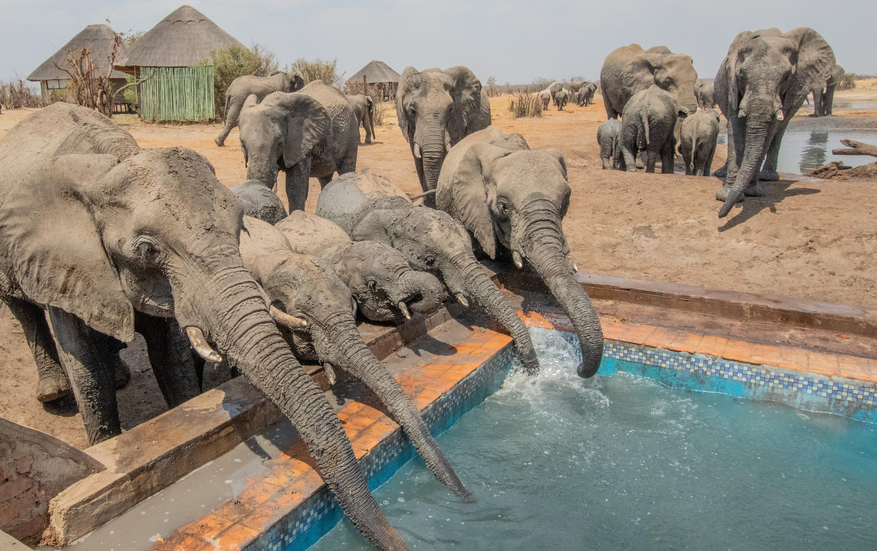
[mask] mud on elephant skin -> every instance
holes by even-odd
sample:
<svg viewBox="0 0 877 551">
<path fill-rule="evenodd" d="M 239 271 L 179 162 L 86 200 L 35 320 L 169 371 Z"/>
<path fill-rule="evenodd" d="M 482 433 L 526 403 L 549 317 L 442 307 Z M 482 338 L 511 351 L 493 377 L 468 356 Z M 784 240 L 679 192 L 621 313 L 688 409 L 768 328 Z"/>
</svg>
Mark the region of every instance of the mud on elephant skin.
<svg viewBox="0 0 877 551">
<path fill-rule="evenodd" d="M 360 335 L 354 318 L 355 306 L 352 295 L 328 262 L 314 256 L 293 253 L 289 243 L 281 230 L 257 219 L 244 218 L 245 231 L 241 238 L 241 251 L 245 264 L 278 308 L 307 324 L 295 323 L 283 330 L 299 358 L 322 361 L 330 378 L 330 383 L 334 383 L 333 366 L 340 367 L 361 381 L 374 392 L 407 434 L 427 465 L 441 482 L 464 500 L 471 501 L 472 496 L 459 479 L 425 424 L 418 409 L 382 363 L 373 355 Z"/>
<path fill-rule="evenodd" d="M 410 147 L 423 192 L 435 189 L 441 165 L 448 150 L 466 136 L 491 124 L 490 104 L 486 93 L 482 89 L 481 83 L 471 70 L 461 65 L 444 70 L 438 69 L 417 70 L 413 67 L 407 67 L 400 78 L 396 99 L 396 108 L 399 127 Z M 432 198 L 428 196 L 423 202 L 428 205 L 432 205 Z"/>
<path fill-rule="evenodd" d="M 287 238 L 294 252 L 313 255 L 329 261 L 338 276 L 350 290 L 360 311 L 368 320 L 380 322 L 391 321 L 402 322 L 410 318 L 412 312 L 427 315 L 439 310 L 447 296 L 442 283 L 431 273 L 413 269 L 403 255 L 385 243 L 373 241 L 353 241 L 340 226 L 326 219 L 301 211 L 297 211 L 276 226 Z"/>
<path fill-rule="evenodd" d="M 662 165 L 662 173 L 672 174 L 674 170 L 676 140 L 674 133 L 678 118 L 688 116 L 688 110 L 679 104 L 677 96 L 653 84 L 652 86 L 635 94 L 626 104 L 622 114 L 620 145 L 623 168 L 630 172 L 636 172 L 636 159 L 641 151 L 646 155 L 646 173 L 654 173 L 659 155 Z"/>
<path fill-rule="evenodd" d="M 240 115 L 240 133 L 248 180 L 256 180 L 273 190 L 280 170 L 284 170 L 286 175 L 286 190 L 290 211 L 303 210 L 309 191 L 308 179 L 315 176 L 324 187 L 336 172 L 342 174 L 353 171 L 356 165 L 359 133 L 353 109 L 343 94 L 335 88 L 319 80 L 308 83 L 301 91 L 293 93 L 274 92 L 259 103 L 254 96 L 249 96 Z"/>
<path fill-rule="evenodd" d="M 529 331 L 475 257 L 471 239 L 466 230 L 447 213 L 423 206 L 415 206 L 404 193 L 387 180 L 366 169 L 359 172 L 342 176 L 326 187 L 317 204 L 317 214 L 338 224 L 356 241 L 369 240 L 388 244 L 401 253 L 414 269 L 432 273 L 441 279 L 451 295 L 467 307 L 471 299 L 481 305 L 492 318 L 504 326 L 514 339 L 517 352 L 525 369 L 531 372 L 538 372 L 539 366 Z"/>
<path fill-rule="evenodd" d="M 827 81 L 835 68 L 835 57 L 831 48 L 821 35 L 811 28 L 800 27 L 784 33 L 775 28 L 753 32 L 745 31 L 737 35 L 720 67 L 715 80 L 715 96 L 721 110 L 728 120 L 728 160 L 725 181 L 715 198 L 724 203 L 719 211 L 719 218 L 724 218 L 744 195 L 761 196 L 764 192 L 758 180 L 776 181 L 779 177 L 776 171 L 780 146 L 788 123 L 802 105 L 809 92 Z"/>
<path fill-rule="evenodd" d="M 252 75 L 245 75 L 234 79 L 225 92 L 225 103 L 226 121 L 222 131 L 215 139 L 215 143 L 221 148 L 232 129 L 238 126 L 240 113 L 247 98 L 253 94 L 259 102 L 273 92 L 281 92 L 290 93 L 301 89 L 304 85 L 304 81 L 300 72 L 296 71 L 285 72 L 281 71 L 276 71 L 267 77 L 263 77 Z"/>
<path fill-rule="evenodd" d="M 566 165 L 560 152 L 554 149 L 530 150 L 521 134 L 507 134 L 492 126 L 466 138 L 451 150 L 442 170 L 436 196 L 437 206 L 457 220 L 473 235 L 486 255 L 495 260 L 500 247 L 510 251 L 515 266 L 521 270 L 525 260 L 540 276 L 570 318 L 579 338 L 583 359 L 576 372 L 582 377 L 591 377 L 596 374 L 602 358 L 603 336 L 598 316 L 584 290 L 575 277 L 576 271 L 562 227 L 562 220 L 568 209 L 571 190 L 567 180 Z"/>
<path fill-rule="evenodd" d="M 286 210 L 278 195 L 259 181 L 250 180 L 229 189 L 242 203 L 245 215 L 270 223 L 275 224 L 288 216 Z"/>
<path fill-rule="evenodd" d="M 131 136 L 95 111 L 61 102 L 32 114 L 12 130 L 0 144 L 0 292 L 48 308 L 60 357 L 70 378 L 90 441 L 98 442 L 121 432 L 111 371 L 106 352 L 108 335 L 126 343 L 133 338 L 139 314 L 177 320 L 196 349 L 213 361 L 221 357 L 206 344 L 211 339 L 245 377 L 292 421 L 315 460 L 318 470 L 355 526 L 381 549 L 408 549 L 372 498 L 344 429 L 325 397 L 292 354 L 270 316 L 264 293 L 243 265 L 238 247 L 243 220 L 241 205 L 217 179 L 208 160 L 185 148 L 140 150 Z"/>
<path fill-rule="evenodd" d="M 691 112 L 695 111 L 697 107 L 695 92 L 697 76 L 691 57 L 683 54 L 675 54 L 665 47 L 659 46 L 645 50 L 636 43 L 617 49 L 608 55 L 604 62 L 601 72 L 601 89 L 608 118 L 617 118 L 633 95 L 654 85 L 675 95 L 679 103 Z"/>
</svg>

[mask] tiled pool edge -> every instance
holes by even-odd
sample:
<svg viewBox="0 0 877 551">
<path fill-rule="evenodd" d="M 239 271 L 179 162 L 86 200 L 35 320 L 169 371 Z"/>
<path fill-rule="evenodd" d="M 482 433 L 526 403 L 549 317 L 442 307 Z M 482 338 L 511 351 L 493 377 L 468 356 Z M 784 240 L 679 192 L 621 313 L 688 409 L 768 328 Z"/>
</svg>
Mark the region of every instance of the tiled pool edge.
<svg viewBox="0 0 877 551">
<path fill-rule="evenodd" d="M 256 538 L 246 543 L 242 549 L 250 551 L 260 550 L 275 551 L 304 551 L 332 529 L 343 517 L 343 513 L 328 488 L 324 485 L 293 511 Z M 461 417 L 483 401 L 501 387 L 512 363 L 513 347 L 510 342 L 482 364 L 472 373 L 435 401 L 423 411 L 424 419 L 433 435 L 437 436 L 447 430 Z M 417 454 L 400 429 L 376 445 L 360 462 L 372 490 L 380 486 Z"/>
</svg>

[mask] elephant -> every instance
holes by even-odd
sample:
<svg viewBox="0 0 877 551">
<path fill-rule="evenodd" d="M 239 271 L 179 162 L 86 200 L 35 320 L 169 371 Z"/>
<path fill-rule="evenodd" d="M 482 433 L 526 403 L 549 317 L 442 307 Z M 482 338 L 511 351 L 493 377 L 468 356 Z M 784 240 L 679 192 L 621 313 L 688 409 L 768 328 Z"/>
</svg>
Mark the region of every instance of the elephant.
<svg viewBox="0 0 877 551">
<path fill-rule="evenodd" d="M 267 222 L 273 225 L 287 217 L 288 215 L 282 202 L 278 196 L 261 182 L 253 180 L 249 180 L 230 189 L 241 202 L 244 208 L 245 215 Z"/>
<path fill-rule="evenodd" d="M 322 361 L 330 378 L 330 383 L 334 383 L 334 366 L 340 367 L 364 383 L 386 407 L 408 436 L 427 465 L 441 482 L 466 501 L 472 501 L 472 496 L 459 479 L 431 434 L 417 408 L 388 370 L 374 355 L 361 337 L 354 318 L 355 306 L 351 292 L 338 277 L 329 263 L 314 256 L 294 253 L 281 229 L 254 218 L 245 217 L 240 248 L 244 264 L 278 308 L 293 317 L 294 322 L 280 326 L 299 358 Z"/>
<path fill-rule="evenodd" d="M 539 365 L 530 335 L 526 327 L 475 257 L 470 236 L 462 226 L 446 213 L 427 207 L 413 204 L 406 194 L 384 178 L 367 169 L 358 172 L 341 176 L 327 186 L 319 198 L 316 214 L 335 222 L 355 241 L 371 240 L 386 243 L 401 253 L 414 269 L 427 271 L 441 277 L 452 296 L 466 307 L 471 299 L 480 304 L 490 316 L 504 326 L 514 339 L 517 352 L 525 370 L 531 373 L 538 372 Z"/>
<path fill-rule="evenodd" d="M 246 75 L 234 79 L 225 92 L 225 102 L 226 122 L 220 134 L 215 139 L 215 143 L 221 148 L 232 129 L 238 126 L 240 113 L 247 98 L 254 94 L 259 102 L 273 92 L 281 92 L 290 93 L 301 89 L 304 85 L 304 81 L 300 72 L 296 71 L 285 72 L 281 71 L 276 71 L 266 78 L 253 75 Z"/>
<path fill-rule="evenodd" d="M 840 65 L 836 65 L 831 75 L 826 82 L 824 86 L 820 85 L 812 90 L 814 101 L 814 116 L 831 116 L 833 113 L 833 101 L 836 85 L 844 79 L 845 71 Z"/>
<path fill-rule="evenodd" d="M 698 109 L 694 114 L 687 117 L 682 121 L 680 135 L 679 152 L 685 161 L 686 175 L 709 176 L 713 158 L 716 148 L 719 130 L 719 113 L 713 109 Z"/>
<path fill-rule="evenodd" d="M 656 85 L 634 94 L 626 104 L 622 113 L 620 144 L 623 166 L 629 172 L 636 172 L 636 157 L 642 151 L 646 152 L 646 173 L 654 173 L 657 159 L 660 154 L 662 166 L 662 173 L 670 174 L 674 173 L 675 141 L 674 130 L 679 117 L 685 118 L 688 114 L 688 110 L 679 104 L 676 95 L 666 91 Z"/>
<path fill-rule="evenodd" d="M 828 80 L 835 67 L 835 56 L 829 44 L 813 29 L 802 27 L 784 33 L 775 28 L 753 32 L 745 31 L 737 35 L 719 69 L 715 81 L 715 93 L 720 109 L 728 121 L 728 160 L 725 181 L 715 198 L 723 203 L 718 216 L 723 219 L 744 194 L 758 196 L 764 193 L 760 181 L 776 181 L 779 177 L 776 171 L 779 150 L 788 122 L 802 105 L 808 93 Z"/>
<path fill-rule="evenodd" d="M 597 87 L 596 83 L 587 83 L 579 89 L 577 101 L 580 106 L 587 106 L 593 103 L 593 98 L 596 91 Z"/>
<path fill-rule="evenodd" d="M 167 339 L 188 339 L 204 360 L 219 361 L 224 356 L 294 424 L 316 462 L 317 469 L 355 526 L 380 549 L 408 550 L 371 495 L 351 445 L 331 405 L 293 355 L 276 326 L 266 296 L 244 266 L 238 246 L 244 214 L 233 194 L 218 181 L 208 160 L 185 147 L 140 150 L 132 136 L 92 109 L 58 102 L 26 117 L 0 142 L 0 297 L 12 297 L 48 310 L 59 357 L 71 382 L 90 442 L 94 444 L 121 433 L 108 353 L 110 337 L 126 343 L 143 329 L 156 377 L 171 380 L 182 374 Z M 171 318 L 183 331 L 173 331 Z"/>
<path fill-rule="evenodd" d="M 716 104 L 714 90 L 714 81 L 705 81 L 698 78 L 695 90 L 697 101 L 698 109 L 712 109 Z"/>
<path fill-rule="evenodd" d="M 603 169 L 616 169 L 620 164 L 620 158 L 621 152 L 619 144 L 622 126 L 621 122 L 617 119 L 609 119 L 600 125 L 597 132 L 597 140 L 600 147 L 600 154 Z"/>
<path fill-rule="evenodd" d="M 617 118 L 623 111 L 627 103 L 636 93 L 655 85 L 675 95 L 679 104 L 694 112 L 697 106 L 695 91 L 697 76 L 691 57 L 683 54 L 675 54 L 665 47 L 659 46 L 644 51 L 637 43 L 617 49 L 608 55 L 604 62 L 601 72 L 601 87 L 607 118 Z"/>
<path fill-rule="evenodd" d="M 511 253 L 512 261 L 521 270 L 525 260 L 537 272 L 569 317 L 579 338 L 583 361 L 576 369 L 578 376 L 588 378 L 596 375 L 601 362 L 604 342 L 599 318 L 585 291 L 575 277 L 576 267 L 569 255 L 569 248 L 562 227 L 562 220 L 568 209 L 571 190 L 567 180 L 566 165 L 560 152 L 554 149 L 530 150 L 521 134 L 507 134 L 492 126 L 466 138 L 451 150 L 441 172 L 436 196 L 437 208 L 449 214 L 472 234 L 483 252 L 492 259 L 497 258 L 497 244 Z"/>
<path fill-rule="evenodd" d="M 554 97 L 555 105 L 557 107 L 558 111 L 562 111 L 564 106 L 568 103 L 570 96 L 568 90 L 563 89 L 556 93 Z"/>
<path fill-rule="evenodd" d="M 274 92 L 258 103 L 253 95 L 246 101 L 240 117 L 240 133 L 248 180 L 256 180 L 273 190 L 280 168 L 286 172 L 286 191 L 290 211 L 303 210 L 308 196 L 310 177 L 316 177 L 324 187 L 336 172 L 343 174 L 355 170 L 359 137 L 359 132 L 353 108 L 340 91 L 320 80 L 309 82 L 301 91 L 293 93 Z"/>
<path fill-rule="evenodd" d="M 446 70 L 428 69 L 421 72 L 410 66 L 404 70 L 399 82 L 396 97 L 396 108 L 400 130 L 409 144 L 423 192 L 434 190 L 442 163 L 448 150 L 466 136 L 491 124 L 490 103 L 481 83 L 470 69 L 462 66 L 453 67 Z M 432 206 L 433 196 L 426 196 L 423 203 Z"/>
<path fill-rule="evenodd" d="M 387 244 L 373 241 L 354 241 L 336 224 L 323 218 L 300 211 L 296 211 L 276 226 L 290 242 L 293 252 L 315 256 L 328 260 L 336 274 L 350 290 L 361 312 L 367 319 L 380 322 L 389 321 L 400 322 L 410 318 L 412 311 L 426 315 L 433 313 L 440 308 L 446 297 L 442 283 L 430 273 L 413 269 L 404 256 Z"/>
<path fill-rule="evenodd" d="M 552 95 L 550 91 L 544 90 L 538 94 L 541 101 L 543 110 L 547 109 L 552 99 Z"/>
<path fill-rule="evenodd" d="M 365 143 L 370 145 L 375 134 L 374 125 L 374 101 L 370 96 L 361 94 L 349 95 L 346 96 L 352 107 L 357 121 L 357 135 L 359 125 L 362 125 L 366 134 Z"/>
</svg>

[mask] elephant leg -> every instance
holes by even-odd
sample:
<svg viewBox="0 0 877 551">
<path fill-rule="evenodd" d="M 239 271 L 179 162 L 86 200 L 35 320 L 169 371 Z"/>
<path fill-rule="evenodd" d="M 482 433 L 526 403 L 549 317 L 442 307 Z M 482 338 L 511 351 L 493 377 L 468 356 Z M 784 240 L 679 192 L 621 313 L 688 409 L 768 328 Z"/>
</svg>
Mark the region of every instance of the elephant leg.
<svg viewBox="0 0 877 551">
<path fill-rule="evenodd" d="M 822 116 L 823 112 L 823 100 L 824 90 L 821 88 L 812 91 L 814 102 L 813 100 L 814 108 L 814 116 Z"/>
<path fill-rule="evenodd" d="M 635 153 L 629 148 L 623 145 L 622 146 L 622 152 L 623 160 L 625 165 L 626 171 L 631 172 L 636 172 L 637 161 L 635 158 Z"/>
<path fill-rule="evenodd" d="M 311 163 L 311 159 L 307 157 L 286 171 L 286 190 L 290 213 L 296 210 L 304 210 L 309 191 L 309 183 Z"/>
<path fill-rule="evenodd" d="M 780 128 L 775 129 L 765 156 L 764 164 L 761 171 L 757 175 L 757 179 L 761 181 L 779 181 L 779 176 L 777 170 L 779 150 L 780 149 L 785 129 L 784 123 Z"/>
<path fill-rule="evenodd" d="M 828 86 L 823 100 L 823 115 L 828 116 L 833 116 L 833 100 L 835 92 L 836 86 Z"/>
<path fill-rule="evenodd" d="M 154 317 L 137 312 L 135 316 L 135 325 L 137 332 L 141 334 L 146 342 L 148 355 L 157 383 L 168 406 L 172 408 L 200 394 L 201 386 L 188 341 L 175 319 Z"/>
<path fill-rule="evenodd" d="M 662 167 L 662 174 L 673 174 L 675 170 L 674 140 L 672 138 L 662 145 L 660 152 Z"/>
<path fill-rule="evenodd" d="M 715 151 L 715 146 L 713 146 L 709 152 L 704 163 L 703 168 L 703 175 L 708 177 L 710 174 Z"/>
<path fill-rule="evenodd" d="M 348 173 L 355 172 L 358 154 L 358 148 L 354 147 L 347 152 L 338 165 L 337 170 L 339 176 Z"/>
<path fill-rule="evenodd" d="M 648 158 L 648 153 L 646 149 L 637 153 L 635 164 L 637 169 L 642 169 L 647 166 Z"/>
<path fill-rule="evenodd" d="M 226 120 L 223 129 L 219 135 L 215 138 L 215 142 L 218 146 L 222 147 L 232 129 L 238 125 L 239 121 L 239 116 L 243 105 L 243 101 L 240 102 L 232 100 L 232 101 L 226 114 Z"/>
<path fill-rule="evenodd" d="M 321 190 L 323 188 L 331 182 L 333 178 L 332 176 L 322 176 L 317 178 L 321 186 Z"/>
<path fill-rule="evenodd" d="M 366 137 L 365 144 L 371 144 L 374 138 L 374 130 L 372 118 L 371 114 L 367 112 L 364 119 L 364 124 L 366 133 Z"/>
<path fill-rule="evenodd" d="M 32 354 L 38 371 L 37 399 L 41 402 L 49 402 L 68 395 L 71 391 L 71 387 L 60 361 L 43 309 L 38 306 L 22 300 L 5 297 L 4 301 L 20 325 Z"/>
<path fill-rule="evenodd" d="M 743 157 L 745 129 L 739 119 L 732 116 L 728 123 L 727 127 L 728 139 L 728 156 L 723 172 L 722 169 L 716 171 L 716 176 L 720 177 L 724 177 L 722 188 L 716 193 L 716 199 L 720 201 L 725 201 L 735 180 L 740 167 L 739 164 Z"/>
<path fill-rule="evenodd" d="M 114 385 L 117 390 L 124 388 L 129 382 L 131 378 L 131 369 L 122 359 L 119 354 L 123 349 L 127 348 L 127 344 L 117 340 L 118 339 L 111 338 L 107 346 L 108 354 L 108 359 L 113 366 L 114 380 Z"/>
<path fill-rule="evenodd" d="M 659 151 L 655 149 L 650 148 L 641 153 L 640 157 L 645 157 L 645 173 L 655 173 L 655 169 L 657 161 L 659 155 Z"/>
<path fill-rule="evenodd" d="M 56 307 L 49 307 L 48 311 L 55 337 L 58 353 L 72 386 L 83 421 L 90 445 L 96 444 L 121 433 L 121 429 L 114 385 L 113 365 L 109 358 L 110 337 L 91 329 L 82 320 Z"/>
</svg>

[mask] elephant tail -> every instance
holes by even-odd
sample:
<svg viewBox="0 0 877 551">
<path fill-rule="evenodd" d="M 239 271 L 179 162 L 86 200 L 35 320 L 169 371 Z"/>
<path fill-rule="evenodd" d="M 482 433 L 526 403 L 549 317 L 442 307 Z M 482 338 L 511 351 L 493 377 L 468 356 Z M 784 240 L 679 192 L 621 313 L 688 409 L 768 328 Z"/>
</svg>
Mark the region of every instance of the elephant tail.
<svg viewBox="0 0 877 551">
<path fill-rule="evenodd" d="M 227 89 L 225 97 L 225 103 L 224 107 L 225 115 L 227 118 L 230 109 L 231 99 L 231 95 Z"/>
<path fill-rule="evenodd" d="M 649 146 L 650 139 L 649 134 L 649 121 L 648 112 L 644 112 L 641 114 L 642 126 L 642 130 L 639 136 L 640 140 L 638 144 L 639 149 L 643 149 L 648 150 Z"/>
<path fill-rule="evenodd" d="M 692 140 L 692 148 L 689 163 L 689 168 L 690 174 L 695 175 L 695 159 L 697 155 L 698 149 L 699 125 L 699 121 L 696 120 L 694 124 Z"/>
</svg>

